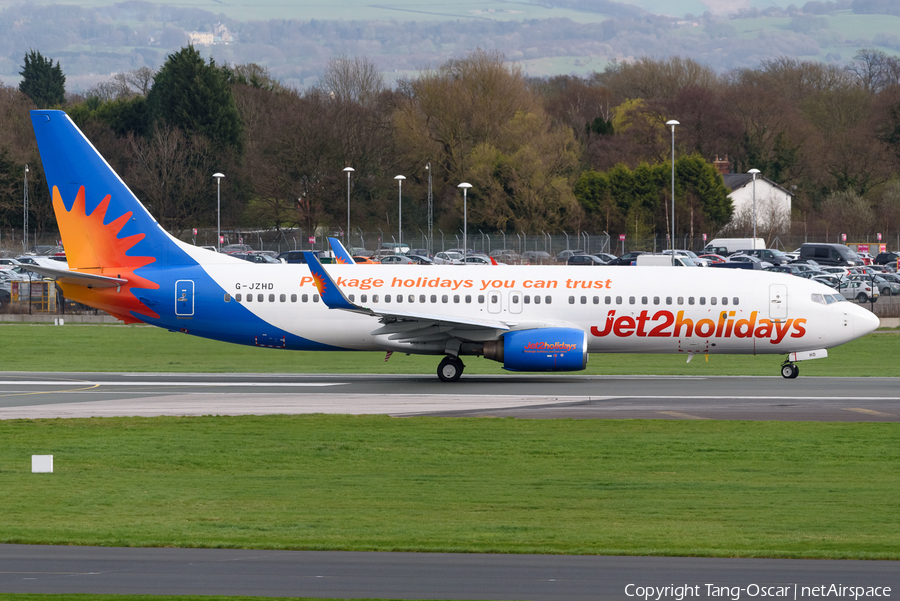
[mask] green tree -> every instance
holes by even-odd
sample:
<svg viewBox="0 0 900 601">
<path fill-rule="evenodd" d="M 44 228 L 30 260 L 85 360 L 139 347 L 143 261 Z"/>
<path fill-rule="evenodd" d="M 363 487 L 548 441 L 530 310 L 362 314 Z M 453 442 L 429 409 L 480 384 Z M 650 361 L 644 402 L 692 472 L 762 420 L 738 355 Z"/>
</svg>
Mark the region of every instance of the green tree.
<svg viewBox="0 0 900 601">
<path fill-rule="evenodd" d="M 30 98 L 38 108 L 47 108 L 60 105 L 65 101 L 65 77 L 58 61 L 54 67 L 52 59 L 43 57 L 39 52 L 32 50 L 25 56 L 25 62 L 23 70 L 18 73 L 23 77 L 18 89 Z"/>
<path fill-rule="evenodd" d="M 157 123 L 161 122 L 181 129 L 187 133 L 198 132 L 217 145 L 240 149 L 242 126 L 230 83 L 233 76 L 229 69 L 217 67 L 213 60 L 206 64 L 198 51 L 189 46 L 169 56 L 163 66 L 154 78 L 154 84 L 147 97 L 148 111 L 151 122 Z"/>
</svg>

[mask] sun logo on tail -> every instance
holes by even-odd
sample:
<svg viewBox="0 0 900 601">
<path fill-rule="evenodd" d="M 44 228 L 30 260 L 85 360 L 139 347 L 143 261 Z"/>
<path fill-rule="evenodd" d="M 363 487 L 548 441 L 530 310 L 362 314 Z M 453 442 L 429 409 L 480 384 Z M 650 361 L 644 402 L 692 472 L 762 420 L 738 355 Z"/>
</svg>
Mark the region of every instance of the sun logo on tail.
<svg viewBox="0 0 900 601">
<path fill-rule="evenodd" d="M 160 317 L 136 297 L 133 289 L 160 289 L 158 284 L 135 274 L 136 270 L 157 261 L 154 257 L 130 256 L 126 253 L 146 237 L 142 233 L 121 238 L 117 237 L 133 215 L 130 211 L 105 224 L 111 198 L 108 194 L 88 216 L 86 209 L 85 188 L 80 187 L 70 210 L 66 210 L 64 202 L 58 188 L 53 186 L 53 206 L 57 219 L 70 270 L 127 279 L 128 283 L 118 288 L 93 289 L 77 285 L 63 285 L 67 298 L 101 309 L 129 323 L 140 322 L 131 313 L 156 318 Z"/>
<path fill-rule="evenodd" d="M 315 285 L 319 292 L 321 296 L 325 296 L 327 289 L 327 281 L 320 272 L 316 271 L 312 271 L 312 276 L 314 280 Z"/>
</svg>

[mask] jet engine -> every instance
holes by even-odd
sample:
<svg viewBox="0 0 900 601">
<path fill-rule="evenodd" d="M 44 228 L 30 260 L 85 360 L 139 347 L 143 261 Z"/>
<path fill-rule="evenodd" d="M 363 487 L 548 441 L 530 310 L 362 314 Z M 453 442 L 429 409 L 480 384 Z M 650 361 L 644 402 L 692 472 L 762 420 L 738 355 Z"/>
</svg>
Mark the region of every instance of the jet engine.
<svg viewBox="0 0 900 601">
<path fill-rule="evenodd" d="M 483 354 L 485 358 L 501 362 L 505 370 L 538 372 L 557 371 L 577 371 L 585 369 L 588 360 L 587 343 L 587 333 L 579 329 L 571 328 L 542 328 L 507 332 L 496 341 L 485 342 Z"/>
</svg>

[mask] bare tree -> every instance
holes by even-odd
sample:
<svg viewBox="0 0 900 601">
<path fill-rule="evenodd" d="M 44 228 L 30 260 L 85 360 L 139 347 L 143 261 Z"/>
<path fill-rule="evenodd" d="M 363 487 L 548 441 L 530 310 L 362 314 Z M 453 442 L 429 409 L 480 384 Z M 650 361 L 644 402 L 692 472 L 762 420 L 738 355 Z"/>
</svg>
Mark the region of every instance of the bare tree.
<svg viewBox="0 0 900 601">
<path fill-rule="evenodd" d="M 373 106 L 384 87 L 384 81 L 383 76 L 374 63 L 364 57 L 357 57 L 351 58 L 341 57 L 328 61 L 326 71 L 320 80 L 321 87 L 335 99 L 341 102 L 354 102 L 366 106 Z"/>
</svg>

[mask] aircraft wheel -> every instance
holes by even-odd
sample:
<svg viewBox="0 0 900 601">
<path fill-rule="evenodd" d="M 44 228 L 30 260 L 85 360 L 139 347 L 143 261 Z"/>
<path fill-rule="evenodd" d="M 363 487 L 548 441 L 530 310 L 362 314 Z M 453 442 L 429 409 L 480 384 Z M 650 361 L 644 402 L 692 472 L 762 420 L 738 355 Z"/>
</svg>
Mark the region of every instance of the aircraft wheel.
<svg viewBox="0 0 900 601">
<path fill-rule="evenodd" d="M 447 355 L 440 363 L 437 370 L 437 374 L 440 380 L 444 382 L 453 382 L 458 380 L 462 374 L 464 369 L 464 365 L 458 357 Z"/>
<path fill-rule="evenodd" d="M 868 298 L 866 294 L 862 292 L 861 292 L 857 295 L 856 300 L 861 304 L 863 304 L 867 302 Z"/>
<path fill-rule="evenodd" d="M 795 379 L 799 374 L 799 368 L 795 365 L 790 363 L 786 363 L 781 366 L 781 375 L 786 379 Z"/>
</svg>

